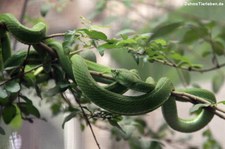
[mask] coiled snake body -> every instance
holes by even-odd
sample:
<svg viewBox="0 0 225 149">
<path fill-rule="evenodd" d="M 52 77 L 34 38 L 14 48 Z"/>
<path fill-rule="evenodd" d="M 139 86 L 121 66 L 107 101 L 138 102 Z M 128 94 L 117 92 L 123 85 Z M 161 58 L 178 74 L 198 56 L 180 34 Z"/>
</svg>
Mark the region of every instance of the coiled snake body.
<svg viewBox="0 0 225 149">
<path fill-rule="evenodd" d="M 20 24 L 12 15 L 6 14 L 0 14 L 0 36 L 1 42 L 0 46 L 1 52 L 3 58 L 2 62 L 5 62 L 6 60 L 11 58 L 11 49 L 9 49 L 7 32 L 11 33 L 16 39 L 24 43 L 33 45 L 42 42 L 46 43 L 50 47 L 57 53 L 60 65 L 68 77 L 74 81 L 75 81 L 84 96 L 88 98 L 94 103 L 100 107 L 111 112 L 123 115 L 135 115 L 144 114 L 152 111 L 159 107 L 162 107 L 162 113 L 167 123 L 175 130 L 183 132 L 193 132 L 202 128 L 208 124 L 214 115 L 213 111 L 208 107 L 201 108 L 201 112 L 198 113 L 197 116 L 192 119 L 185 120 L 178 117 L 177 114 L 176 101 L 178 97 L 175 97 L 172 93 L 174 89 L 172 82 L 167 78 L 161 78 L 155 85 L 151 84 L 146 84 L 149 82 L 142 83 L 139 78 L 129 72 L 118 74 L 123 75 L 122 79 L 114 76 L 115 82 L 112 82 L 111 86 L 107 87 L 103 87 L 99 85 L 90 73 L 89 69 L 105 72 L 104 71 L 113 76 L 117 70 L 111 69 L 108 67 L 99 65 L 93 62 L 88 61 L 78 55 L 75 55 L 70 58 L 63 50 L 61 43 L 53 40 L 44 40 L 46 28 L 44 23 L 39 23 L 30 29 Z M 193 88 L 191 89 L 184 89 L 182 92 L 203 98 L 213 104 L 216 102 L 214 94 L 204 89 L 199 89 Z M 125 96 L 119 91 L 112 86 L 119 85 L 126 89 L 136 89 L 145 93 L 143 95 L 135 96 Z M 130 77 L 135 77 L 135 79 L 128 79 L 124 81 L 123 78 Z M 38 48 L 36 52 L 39 52 Z"/>
</svg>

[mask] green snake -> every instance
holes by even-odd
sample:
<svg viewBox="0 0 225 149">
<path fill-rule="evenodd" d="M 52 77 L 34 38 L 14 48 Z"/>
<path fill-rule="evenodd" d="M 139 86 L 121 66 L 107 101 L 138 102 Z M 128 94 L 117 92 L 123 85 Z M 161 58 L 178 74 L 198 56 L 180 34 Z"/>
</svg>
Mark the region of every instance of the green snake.
<svg viewBox="0 0 225 149">
<path fill-rule="evenodd" d="M 37 44 L 41 42 L 45 44 L 56 52 L 58 61 L 64 71 L 66 76 L 73 81 L 82 92 L 82 95 L 88 98 L 91 102 L 104 109 L 114 113 L 130 116 L 144 114 L 152 111 L 162 106 L 162 112 L 165 119 L 169 126 L 174 129 L 181 132 L 194 132 L 206 126 L 210 122 L 214 115 L 214 111 L 208 107 L 201 108 L 201 111 L 193 119 L 182 119 L 177 116 L 176 100 L 182 100 L 172 94 L 175 89 L 170 79 L 164 77 L 160 79 L 155 83 L 151 77 L 144 81 L 142 81 L 137 72 L 133 70 L 119 69 L 112 69 L 106 66 L 100 65 L 94 62 L 89 61 L 77 54 L 71 57 L 65 53 L 61 43 L 52 39 L 45 40 L 46 32 L 46 27 L 44 23 L 38 23 L 32 28 L 28 28 L 19 23 L 16 18 L 9 14 L 0 14 L 0 37 L 1 63 L 5 63 L 2 66 L 6 68 L 13 65 L 14 67 L 13 61 L 16 59 L 23 61 L 25 57 L 25 54 L 12 54 L 9 43 L 8 32 L 12 34 L 19 41 L 26 44 L 33 45 L 37 53 L 43 50 L 39 50 Z M 193 88 L 191 89 L 185 89 L 181 91 L 191 95 L 203 98 L 213 104 L 216 102 L 214 94 L 206 90 Z M 132 96 L 122 95 L 129 89 L 130 89 L 142 92 L 143 94 L 136 96 Z M 101 76 L 93 75 L 92 71 L 111 76 L 112 80 L 102 78 Z M 102 86 L 97 82 L 105 83 L 107 86 Z M 35 52 L 31 52 L 31 55 L 35 54 Z"/>
</svg>

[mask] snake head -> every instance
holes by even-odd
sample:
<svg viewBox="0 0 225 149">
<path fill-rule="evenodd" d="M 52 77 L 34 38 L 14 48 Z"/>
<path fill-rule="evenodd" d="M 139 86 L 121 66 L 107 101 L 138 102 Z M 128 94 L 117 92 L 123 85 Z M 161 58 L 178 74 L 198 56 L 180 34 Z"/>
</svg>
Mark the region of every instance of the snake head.
<svg viewBox="0 0 225 149">
<path fill-rule="evenodd" d="M 119 75 L 119 70 L 117 69 L 113 69 L 111 70 L 112 76 L 113 77 L 115 77 Z"/>
</svg>

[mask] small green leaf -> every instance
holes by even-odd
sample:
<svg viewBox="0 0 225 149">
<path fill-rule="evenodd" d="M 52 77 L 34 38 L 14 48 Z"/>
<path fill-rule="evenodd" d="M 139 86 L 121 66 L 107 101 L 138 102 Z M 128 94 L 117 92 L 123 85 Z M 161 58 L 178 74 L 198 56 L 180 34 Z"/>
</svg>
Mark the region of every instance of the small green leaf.
<svg viewBox="0 0 225 149">
<path fill-rule="evenodd" d="M 187 85 L 189 85 L 191 81 L 191 76 L 189 72 L 187 71 L 180 70 L 181 74 L 181 76 Z"/>
<path fill-rule="evenodd" d="M 11 120 L 10 125 L 12 128 L 17 129 L 21 128 L 23 121 L 21 116 L 21 112 L 18 106 L 16 105 L 15 104 L 16 109 L 16 113 L 15 117 Z"/>
<path fill-rule="evenodd" d="M 108 120 L 110 124 L 118 129 L 125 134 L 126 134 L 126 133 L 118 123 L 118 122 L 114 120 L 108 119 Z"/>
<path fill-rule="evenodd" d="M 5 107 L 4 108 L 2 112 L 2 117 L 5 123 L 8 124 L 9 124 L 16 115 L 16 107 L 13 105 L 9 105 Z"/>
<path fill-rule="evenodd" d="M 50 3 L 44 3 L 41 7 L 40 12 L 42 17 L 45 17 L 50 10 L 51 10 L 52 6 L 52 4 Z"/>
<path fill-rule="evenodd" d="M 206 130 L 201 134 L 206 138 L 204 144 L 203 145 L 203 149 L 222 149 L 222 148 L 219 142 L 217 142 L 217 139 L 216 141 L 212 134 L 210 130 L 211 129 L 208 129 Z"/>
<path fill-rule="evenodd" d="M 24 114 L 28 116 L 28 115 L 32 115 L 38 118 L 40 118 L 40 114 L 38 110 L 33 104 L 22 102 L 21 102 L 17 104 L 20 109 L 20 111 Z"/>
<path fill-rule="evenodd" d="M 69 54 L 72 48 L 72 45 L 75 43 L 76 39 L 76 34 L 75 36 L 76 32 L 77 31 L 67 31 L 64 36 L 64 40 L 63 43 L 62 43 L 65 54 Z"/>
<path fill-rule="evenodd" d="M 60 89 L 58 85 L 56 85 L 56 86 L 50 89 L 45 92 L 45 96 L 50 97 L 57 95 L 59 92 L 60 94 Z"/>
<path fill-rule="evenodd" d="M 224 46 L 221 42 L 217 41 L 212 41 L 211 44 L 213 50 L 217 55 L 221 56 L 221 55 L 225 54 L 225 51 Z"/>
<path fill-rule="evenodd" d="M 191 29 L 186 32 L 182 40 L 181 39 L 181 43 L 185 43 L 187 44 L 198 40 L 199 39 L 200 39 L 208 35 L 208 32 L 206 28 L 205 27 L 197 26 L 191 26 Z"/>
<path fill-rule="evenodd" d="M 118 42 L 117 41 L 117 46 L 125 46 L 130 45 L 137 44 L 137 41 L 133 39 L 129 38 L 127 39 L 122 40 Z"/>
<path fill-rule="evenodd" d="M 196 104 L 190 109 L 190 113 L 194 113 L 199 111 L 201 108 L 208 107 L 211 105 L 209 104 Z"/>
<path fill-rule="evenodd" d="M 25 103 L 32 104 L 32 101 L 27 97 L 23 95 L 18 96 L 20 97 L 25 101 L 27 102 Z"/>
<path fill-rule="evenodd" d="M 34 74 L 32 73 L 29 73 L 25 74 L 25 75 L 23 79 L 25 81 L 23 82 L 26 86 L 30 87 L 28 86 L 34 86 L 36 82 L 36 78 Z"/>
<path fill-rule="evenodd" d="M 11 81 L 7 83 L 6 82 L 5 88 L 8 92 L 12 93 L 16 93 L 21 89 L 20 84 L 15 80 L 13 80 Z"/>
<path fill-rule="evenodd" d="M 107 40 L 107 36 L 102 32 L 94 30 L 82 29 L 78 30 L 81 31 L 82 31 L 86 33 L 91 39 L 100 40 Z"/>
<path fill-rule="evenodd" d="M 35 84 L 35 86 L 34 86 L 37 96 L 42 99 L 41 90 L 38 85 L 39 84 Z"/>
<path fill-rule="evenodd" d="M 59 103 L 55 103 L 51 105 L 51 109 L 53 116 L 55 116 L 61 112 L 61 105 L 63 104 Z"/>
<path fill-rule="evenodd" d="M 220 73 L 217 73 L 213 76 L 212 81 L 212 88 L 215 93 L 217 93 L 220 89 L 222 86 L 224 82 L 224 78 L 225 80 L 224 75 L 222 72 L 218 72 Z"/>
<path fill-rule="evenodd" d="M 5 135 L 6 134 L 3 128 L 0 126 L 0 133 L 1 135 Z"/>
<path fill-rule="evenodd" d="M 225 100 L 217 102 L 217 104 L 224 104 L 225 106 Z"/>
<path fill-rule="evenodd" d="M 125 29 L 120 31 L 115 35 L 118 36 L 122 34 L 123 34 L 135 33 L 135 31 L 131 29 Z"/>
<path fill-rule="evenodd" d="M 64 129 L 65 123 L 69 121 L 73 118 L 76 117 L 79 111 L 75 111 L 71 113 L 67 116 L 65 118 L 62 124 L 62 128 Z"/>
<path fill-rule="evenodd" d="M 0 100 L 3 99 L 7 98 L 8 96 L 8 95 L 5 89 L 2 89 L 0 86 Z"/>
</svg>

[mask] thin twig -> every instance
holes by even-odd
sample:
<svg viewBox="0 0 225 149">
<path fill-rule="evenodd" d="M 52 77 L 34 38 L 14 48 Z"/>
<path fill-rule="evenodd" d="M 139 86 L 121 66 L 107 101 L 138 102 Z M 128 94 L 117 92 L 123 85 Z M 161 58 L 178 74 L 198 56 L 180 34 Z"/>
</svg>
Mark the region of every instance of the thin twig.
<svg viewBox="0 0 225 149">
<path fill-rule="evenodd" d="M 38 47 L 39 46 L 46 50 L 47 52 L 48 53 L 55 58 L 56 56 L 57 58 L 57 55 L 55 51 L 44 43 L 43 42 L 39 42 L 41 43 L 38 43 Z"/>
<path fill-rule="evenodd" d="M 110 75 L 105 75 L 102 73 L 94 71 L 90 71 L 90 74 L 96 76 L 97 76 L 110 80 L 114 81 L 113 77 L 109 76 Z"/>
<path fill-rule="evenodd" d="M 69 106 L 70 107 L 72 107 L 72 104 L 69 99 L 66 98 L 64 93 L 60 93 L 60 94 L 62 98 Z"/>
<path fill-rule="evenodd" d="M 90 129 L 95 141 L 97 146 L 98 146 L 99 149 L 101 149 L 100 144 L 99 144 L 96 136 L 93 129 L 91 124 L 86 113 L 85 112 L 82 106 L 81 105 L 80 101 L 78 100 L 77 96 L 71 88 L 70 89 L 70 90 L 72 94 L 73 95 L 75 100 L 79 106 L 86 121 Z"/>
<path fill-rule="evenodd" d="M 65 36 L 65 33 L 55 33 L 57 34 L 52 34 L 48 36 L 47 36 L 44 38 L 45 40 L 50 38 L 61 37 Z"/>
<path fill-rule="evenodd" d="M 26 65 L 27 65 L 27 63 L 30 52 L 31 45 L 28 45 L 28 48 L 27 53 L 22 65 L 21 66 L 21 70 L 20 75 L 22 79 L 24 74 L 24 73 Z"/>
<path fill-rule="evenodd" d="M 210 107 L 225 114 L 225 110 L 221 108 L 220 108 L 214 104 L 212 104 L 212 103 L 208 101 L 203 98 L 192 95 L 187 93 L 174 91 L 172 93 L 173 96 L 181 97 L 185 100 L 190 101 L 188 102 L 192 101 L 196 101 L 200 103 L 203 103 L 210 104 Z M 225 116 L 222 115 L 217 112 L 215 112 L 215 114 L 224 119 L 225 119 Z"/>
<path fill-rule="evenodd" d="M 212 71 L 218 69 L 222 67 L 225 67 L 225 63 L 219 64 L 216 66 L 210 67 L 212 68 L 198 69 L 190 67 L 180 67 L 177 65 L 166 61 L 160 60 L 154 60 L 157 62 L 165 65 L 169 65 L 168 66 L 180 69 L 189 71 L 198 72 L 202 73 Z"/>
</svg>

